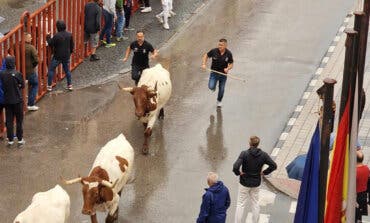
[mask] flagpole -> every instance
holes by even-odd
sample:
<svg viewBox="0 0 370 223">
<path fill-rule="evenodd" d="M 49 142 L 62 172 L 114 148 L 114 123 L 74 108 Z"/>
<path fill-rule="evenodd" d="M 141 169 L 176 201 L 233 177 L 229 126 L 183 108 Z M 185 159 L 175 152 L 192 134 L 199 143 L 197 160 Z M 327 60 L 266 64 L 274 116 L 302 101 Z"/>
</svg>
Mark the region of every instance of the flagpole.
<svg viewBox="0 0 370 223">
<path fill-rule="evenodd" d="M 333 99 L 334 85 L 337 81 L 333 79 L 327 78 L 324 81 L 324 97 L 323 112 L 321 132 L 321 141 L 320 158 L 319 181 L 319 190 L 318 209 L 319 207 L 318 214 L 318 223 L 324 223 L 326 192 L 327 178 L 329 158 L 330 137 L 331 129 L 331 122 L 333 119 Z"/>
<path fill-rule="evenodd" d="M 348 98 L 350 86 L 350 77 L 352 72 L 356 67 L 354 63 L 355 58 L 354 57 L 354 53 L 355 37 L 357 34 L 356 30 L 350 29 L 346 29 L 345 32 L 347 36 L 345 44 L 346 49 L 345 54 L 345 58 L 343 72 L 343 79 L 341 96 L 340 107 L 339 120 L 341 120 L 346 104 Z"/>
<path fill-rule="evenodd" d="M 363 100 L 362 95 L 364 71 L 366 58 L 367 45 L 368 33 L 369 20 L 370 6 L 370 0 L 364 0 L 363 12 L 359 13 L 362 14 L 360 24 L 361 22 L 360 28 L 354 28 L 359 32 L 358 55 L 358 95 L 359 99 L 358 108 L 358 121 L 360 121 L 362 109 L 361 108 L 365 105 L 362 105 Z"/>
</svg>

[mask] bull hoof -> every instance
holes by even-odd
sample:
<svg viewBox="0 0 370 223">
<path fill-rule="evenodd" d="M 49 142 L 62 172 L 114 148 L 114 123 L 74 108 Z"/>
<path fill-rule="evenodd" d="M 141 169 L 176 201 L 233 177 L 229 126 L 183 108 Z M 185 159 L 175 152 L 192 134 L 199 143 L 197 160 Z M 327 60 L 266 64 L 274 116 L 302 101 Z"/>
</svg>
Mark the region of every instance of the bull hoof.
<svg viewBox="0 0 370 223">
<path fill-rule="evenodd" d="M 105 223 L 115 223 L 113 222 L 117 219 L 115 218 L 113 218 L 115 217 L 108 214 L 105 220 Z"/>
<path fill-rule="evenodd" d="M 163 120 L 164 118 L 164 112 L 163 107 L 160 111 L 158 118 L 159 119 Z"/>
<path fill-rule="evenodd" d="M 149 151 L 149 149 L 148 145 L 143 145 L 142 152 L 144 155 L 148 155 Z"/>
</svg>

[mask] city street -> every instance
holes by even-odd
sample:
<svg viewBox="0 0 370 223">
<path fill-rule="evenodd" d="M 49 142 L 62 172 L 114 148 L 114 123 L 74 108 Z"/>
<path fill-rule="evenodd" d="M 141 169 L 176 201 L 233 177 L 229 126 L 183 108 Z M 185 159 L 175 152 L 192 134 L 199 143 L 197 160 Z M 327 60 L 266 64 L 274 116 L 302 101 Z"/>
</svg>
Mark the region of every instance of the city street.
<svg viewBox="0 0 370 223">
<path fill-rule="evenodd" d="M 0 215 L 4 222 L 11 222 L 18 213 L 25 209 L 30 202 L 34 193 L 47 190 L 60 183 L 59 177 L 71 178 L 87 175 L 99 149 L 108 141 L 123 133 L 135 149 L 134 181 L 124 188 L 120 202 L 119 223 L 195 222 L 206 183 L 207 172 L 216 171 L 230 191 L 232 203 L 228 213 L 227 223 L 233 223 L 237 196 L 238 180 L 232 172 L 232 166 L 242 149 L 246 149 L 250 135 L 258 135 L 261 139 L 261 148 L 267 152 L 271 152 L 285 125 L 343 20 L 353 7 L 354 2 L 345 0 L 312 1 L 276 0 L 255 1 L 251 0 L 234 0 L 230 1 L 210 0 L 187 23 L 179 25 L 178 32 L 160 48 L 160 59 L 151 62 L 152 66 L 159 62 L 169 67 L 173 86 L 173 93 L 165 109 L 165 119 L 157 122 L 154 127 L 148 156 L 142 155 L 143 128 L 134 115 L 134 105 L 130 94 L 118 91 L 116 80 L 123 86 L 133 86 L 130 75 L 126 73 L 105 84 L 82 88 L 70 93 L 51 93 L 39 102 L 41 110 L 27 115 L 25 119 L 25 135 L 26 145 L 21 149 L 0 146 L 0 183 Z M 216 94 L 208 90 L 208 74 L 200 69 L 202 55 L 217 45 L 218 40 L 223 37 L 227 39 L 235 61 L 232 74 L 247 80 L 245 83 L 228 78 L 222 109 L 216 109 Z M 262 205 L 260 222 L 281 223 L 292 222 L 291 204 L 292 199 L 263 184 L 261 195 Z M 82 204 L 81 184 L 63 186 L 71 197 L 71 223 L 90 222 L 89 217 L 81 214 Z M 88 69 L 89 62 L 84 62 L 78 72 Z M 99 222 L 104 222 L 105 214 L 99 214 Z"/>
</svg>

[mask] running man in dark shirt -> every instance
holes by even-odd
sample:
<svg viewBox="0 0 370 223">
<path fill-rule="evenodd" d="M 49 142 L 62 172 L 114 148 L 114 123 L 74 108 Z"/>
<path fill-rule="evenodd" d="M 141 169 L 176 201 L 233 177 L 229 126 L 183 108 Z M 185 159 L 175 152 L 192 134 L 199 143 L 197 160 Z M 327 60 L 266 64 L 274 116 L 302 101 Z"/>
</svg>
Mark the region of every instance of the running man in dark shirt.
<svg viewBox="0 0 370 223">
<path fill-rule="evenodd" d="M 142 71 L 145 69 L 149 68 L 149 53 L 151 53 L 150 58 L 153 59 L 158 55 L 157 50 L 153 48 L 153 47 L 149 42 L 145 41 L 144 35 L 143 31 L 138 31 L 136 35 L 137 40 L 131 43 L 127 48 L 123 62 L 127 61 L 132 50 L 134 54 L 131 65 L 132 67 L 131 75 L 132 73 L 132 78 L 135 82 L 136 86 L 137 85 L 140 79 Z"/>
<path fill-rule="evenodd" d="M 210 75 L 209 82 L 208 86 L 210 90 L 215 91 L 217 80 L 219 83 L 219 88 L 217 100 L 217 108 L 222 106 L 221 100 L 222 101 L 224 93 L 227 77 L 227 73 L 232 69 L 233 65 L 233 57 L 231 52 L 227 48 L 227 39 L 220 39 L 218 44 L 218 48 L 214 48 L 207 53 L 203 55 L 202 60 L 202 69 L 206 69 L 207 58 L 212 58 L 211 72 Z M 226 75 L 218 74 L 213 71 L 224 73 Z"/>
</svg>

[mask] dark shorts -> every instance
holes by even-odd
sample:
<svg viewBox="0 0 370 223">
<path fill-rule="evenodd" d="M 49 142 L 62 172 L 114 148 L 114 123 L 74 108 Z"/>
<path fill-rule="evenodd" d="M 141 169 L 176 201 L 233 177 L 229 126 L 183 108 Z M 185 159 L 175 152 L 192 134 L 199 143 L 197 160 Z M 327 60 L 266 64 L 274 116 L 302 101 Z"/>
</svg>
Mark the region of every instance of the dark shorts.
<svg viewBox="0 0 370 223">
<path fill-rule="evenodd" d="M 85 43 L 90 42 L 91 46 L 91 47 L 96 48 L 98 46 L 99 40 L 99 34 L 97 33 L 86 33 L 85 31 L 84 38 Z"/>
</svg>

